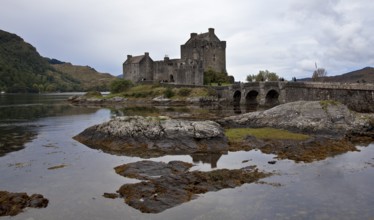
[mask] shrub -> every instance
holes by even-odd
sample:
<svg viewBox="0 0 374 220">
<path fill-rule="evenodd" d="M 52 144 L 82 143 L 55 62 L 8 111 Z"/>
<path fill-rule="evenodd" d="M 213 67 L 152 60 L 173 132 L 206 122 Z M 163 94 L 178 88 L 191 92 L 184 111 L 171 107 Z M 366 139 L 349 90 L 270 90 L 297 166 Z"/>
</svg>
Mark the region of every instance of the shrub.
<svg viewBox="0 0 374 220">
<path fill-rule="evenodd" d="M 110 92 L 113 93 L 120 93 L 125 91 L 132 87 L 133 85 L 131 81 L 123 79 L 118 79 L 114 81 L 113 81 L 110 86 Z"/>
<path fill-rule="evenodd" d="M 167 87 L 165 91 L 164 90 L 164 95 L 166 98 L 170 98 L 174 96 L 175 95 L 173 90 L 171 89 L 173 88 Z"/>
<path fill-rule="evenodd" d="M 182 88 L 178 91 L 178 95 L 183 96 L 189 96 L 190 95 L 192 90 L 189 88 Z"/>
</svg>

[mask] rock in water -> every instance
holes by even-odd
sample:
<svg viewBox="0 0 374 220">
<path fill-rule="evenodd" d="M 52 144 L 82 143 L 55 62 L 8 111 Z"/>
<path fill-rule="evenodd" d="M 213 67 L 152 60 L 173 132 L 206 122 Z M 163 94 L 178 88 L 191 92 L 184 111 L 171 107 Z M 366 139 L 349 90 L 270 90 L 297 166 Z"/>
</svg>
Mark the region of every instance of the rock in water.
<svg viewBox="0 0 374 220">
<path fill-rule="evenodd" d="M 43 208 L 47 207 L 49 201 L 41 195 L 39 194 L 34 194 L 30 196 L 29 196 L 25 193 L 13 193 L 5 191 L 0 191 L 0 216 L 14 216 L 18 214 L 28 207 L 35 208 Z"/>
<path fill-rule="evenodd" d="M 224 135 L 224 130 L 218 123 L 211 121 L 191 121 L 171 119 L 163 116 L 155 117 L 127 116 L 123 117 L 117 117 L 107 122 L 97 125 L 88 128 L 73 138 L 92 148 L 97 148 L 110 153 L 135 156 L 146 158 L 151 156 L 167 154 L 189 154 L 199 152 L 226 152 L 228 149 L 227 139 Z"/>
<path fill-rule="evenodd" d="M 361 114 L 350 111 L 345 105 L 332 101 L 299 101 L 280 105 L 265 111 L 253 112 L 236 116 L 227 117 L 217 122 L 221 124 L 221 125 L 231 127 L 270 127 L 296 131 L 315 134 L 333 134 L 342 135 L 352 133 L 364 133 L 373 130 L 374 114 Z"/>
<path fill-rule="evenodd" d="M 255 166 L 245 167 L 241 169 L 227 170 L 229 169 L 219 169 L 207 172 L 195 171 L 190 172 L 189 168 L 193 165 L 191 164 L 179 161 L 172 161 L 168 163 L 149 161 L 140 161 L 122 165 L 115 168 L 116 172 L 123 176 L 131 178 L 137 178 L 143 180 L 147 180 L 138 183 L 128 184 L 124 184 L 117 192 L 125 201 L 128 205 L 139 210 L 144 213 L 159 213 L 165 210 L 197 198 L 197 195 L 213 191 L 217 191 L 228 188 L 233 188 L 238 187 L 246 183 L 251 183 L 272 175 L 269 173 L 260 172 Z"/>
</svg>

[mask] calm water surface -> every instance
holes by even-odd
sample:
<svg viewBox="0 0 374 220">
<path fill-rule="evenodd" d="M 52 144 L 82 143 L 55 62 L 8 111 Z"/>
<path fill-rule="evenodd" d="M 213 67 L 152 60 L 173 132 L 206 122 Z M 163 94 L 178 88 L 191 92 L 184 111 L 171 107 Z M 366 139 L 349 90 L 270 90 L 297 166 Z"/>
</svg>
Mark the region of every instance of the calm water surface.
<svg viewBox="0 0 374 220">
<path fill-rule="evenodd" d="M 111 200 L 102 197 L 103 192 L 115 192 L 122 184 L 138 182 L 136 180 L 125 178 L 115 174 L 113 167 L 126 163 L 142 160 L 142 158 L 110 155 L 87 147 L 71 138 L 88 127 L 108 120 L 114 115 L 153 115 L 164 114 L 185 118 L 193 118 L 196 113 L 210 113 L 212 118 L 232 114 L 232 109 L 200 109 L 186 107 L 180 108 L 150 108 L 146 109 L 138 107 L 110 109 L 71 106 L 64 101 L 70 94 L 17 95 L 1 94 L 0 102 L 0 190 L 43 194 L 50 202 L 46 209 L 28 209 L 16 217 L 0 217 L 0 219 L 25 219 L 29 220 L 56 219 L 226 219 L 374 219 L 374 169 L 374 143 L 368 146 L 359 146 L 360 152 L 351 152 L 321 161 L 307 164 L 284 160 L 278 161 L 274 166 L 267 163 L 275 156 L 263 154 L 259 151 L 239 152 L 230 152 L 226 155 L 210 156 L 201 155 L 197 157 L 188 155 L 159 157 L 150 159 L 156 161 L 165 161 L 178 160 L 194 163 L 193 170 L 209 171 L 213 169 L 228 168 L 233 169 L 256 164 L 260 170 L 278 173 L 271 177 L 264 179 L 265 183 L 246 184 L 240 187 L 202 194 L 196 199 L 158 214 L 144 214 L 128 206 L 120 199 Z M 59 169 L 47 169 L 58 165 L 66 165 Z"/>
</svg>

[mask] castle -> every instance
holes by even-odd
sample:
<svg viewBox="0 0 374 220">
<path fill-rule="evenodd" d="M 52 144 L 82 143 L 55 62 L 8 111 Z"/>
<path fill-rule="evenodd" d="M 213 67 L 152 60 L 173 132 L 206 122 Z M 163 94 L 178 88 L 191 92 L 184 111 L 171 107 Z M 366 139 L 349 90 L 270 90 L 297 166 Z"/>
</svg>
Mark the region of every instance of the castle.
<svg viewBox="0 0 374 220">
<path fill-rule="evenodd" d="M 154 62 L 147 51 L 144 55 L 136 56 L 127 55 L 127 60 L 123 63 L 123 78 L 135 83 L 143 81 L 152 82 L 165 82 L 177 84 L 196 85 L 203 85 L 204 81 L 204 72 L 208 70 L 212 70 L 216 72 L 221 72 L 227 74 L 226 67 L 226 41 L 221 41 L 215 34 L 213 28 L 209 28 L 207 33 L 198 34 L 196 33 L 191 33 L 188 41 L 183 45 L 181 45 L 181 59 L 169 59 L 169 57 L 165 56 L 164 60 L 156 61 Z"/>
</svg>

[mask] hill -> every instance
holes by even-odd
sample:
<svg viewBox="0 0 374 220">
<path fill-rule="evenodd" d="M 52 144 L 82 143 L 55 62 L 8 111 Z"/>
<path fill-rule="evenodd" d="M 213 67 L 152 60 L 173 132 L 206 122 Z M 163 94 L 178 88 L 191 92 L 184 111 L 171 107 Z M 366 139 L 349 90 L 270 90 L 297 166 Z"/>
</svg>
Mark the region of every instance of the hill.
<svg viewBox="0 0 374 220">
<path fill-rule="evenodd" d="M 365 67 L 365 68 L 346 73 L 341 75 L 331 76 L 324 77 L 323 80 L 325 82 L 331 82 L 350 83 L 374 83 L 374 68 L 372 67 Z M 298 81 L 312 81 L 312 78 L 304 78 L 302 79 L 298 79 Z"/>
<path fill-rule="evenodd" d="M 61 64 L 51 64 L 52 67 L 59 72 L 77 80 L 80 82 L 80 88 L 85 91 L 93 90 L 104 91 L 109 91 L 109 87 L 108 86 L 112 81 L 116 79 L 116 77 L 111 75 L 108 73 L 101 73 L 97 72 L 94 68 L 87 66 L 81 66 L 73 65 L 70 63 L 63 63 Z"/>
<path fill-rule="evenodd" d="M 108 90 L 109 83 L 116 78 L 107 74 L 102 74 L 89 67 L 63 68 L 58 66 L 74 66 L 57 60 L 42 57 L 32 45 L 26 42 L 19 36 L 0 30 L 0 91 L 13 92 L 52 92 L 59 91 L 63 92 L 68 91 L 86 91 L 91 89 Z M 87 85 L 87 80 L 90 80 L 90 86 Z M 85 70 L 90 68 L 90 72 Z"/>
<path fill-rule="evenodd" d="M 329 82 L 333 82 L 352 83 L 358 83 L 356 82 L 363 83 L 363 82 L 370 83 L 374 83 L 374 68 L 372 67 L 365 67 L 365 68 L 347 73 L 340 75 L 335 76 L 327 77 L 325 81 Z"/>
</svg>

